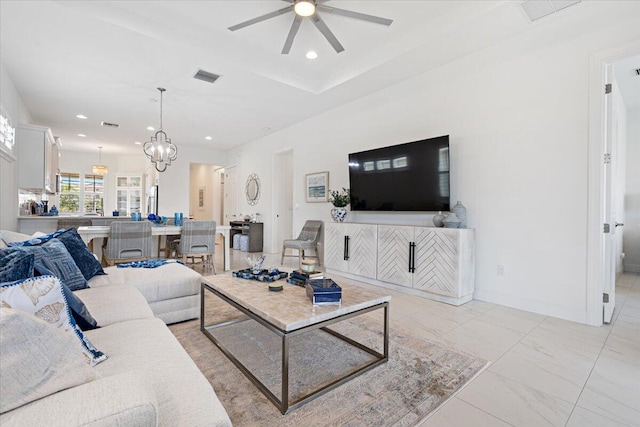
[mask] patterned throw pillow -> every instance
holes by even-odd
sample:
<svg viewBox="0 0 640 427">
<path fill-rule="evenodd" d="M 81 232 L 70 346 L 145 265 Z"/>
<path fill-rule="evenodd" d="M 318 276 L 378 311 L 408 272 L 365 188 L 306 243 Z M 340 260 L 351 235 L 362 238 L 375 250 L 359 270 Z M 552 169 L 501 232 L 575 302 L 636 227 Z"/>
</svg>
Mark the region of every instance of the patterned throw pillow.
<svg viewBox="0 0 640 427">
<path fill-rule="evenodd" d="M 56 239 L 52 239 L 47 242 L 38 246 L 24 246 L 5 249 L 5 251 L 10 250 L 22 251 L 26 253 L 34 254 L 35 257 L 34 262 L 44 266 L 65 282 L 66 285 L 73 291 L 88 288 L 87 282 L 63 243 Z"/>
<path fill-rule="evenodd" d="M 48 323 L 76 336 L 81 350 L 87 356 L 92 366 L 108 358 L 105 354 L 95 348 L 85 336 L 72 317 L 66 300 L 63 293 L 61 284 L 58 278 L 51 276 L 41 276 L 19 281 L 4 283 L 0 286 L 0 306 L 18 310 L 32 314 Z"/>
<path fill-rule="evenodd" d="M 75 321 L 82 331 L 85 331 L 99 328 L 96 321 L 80 298 L 73 293 L 65 284 L 62 279 L 61 282 L 62 289 L 72 315 Z M 34 266 L 34 276 L 44 276 L 48 275 L 55 276 L 52 272 L 42 265 L 35 263 Z"/>
<path fill-rule="evenodd" d="M 77 345 L 75 337 L 27 313 L 17 310 L 0 307 L 0 346 L 2 353 L 0 360 L 0 414 L 57 392 L 98 379 L 99 374 L 89 366 L 83 352 L 68 350 Z M 56 424 L 53 418 L 50 424 Z"/>
<path fill-rule="evenodd" d="M 0 249 L 0 282 L 7 282 L 29 278 L 33 276 L 34 255 L 9 249 Z"/>
<path fill-rule="evenodd" d="M 74 261 L 86 280 L 88 280 L 97 275 L 102 275 L 106 274 L 103 269 L 100 263 L 93 255 L 77 232 L 75 228 L 71 228 L 59 234 L 56 238 L 62 242 L 70 254 Z"/>
</svg>

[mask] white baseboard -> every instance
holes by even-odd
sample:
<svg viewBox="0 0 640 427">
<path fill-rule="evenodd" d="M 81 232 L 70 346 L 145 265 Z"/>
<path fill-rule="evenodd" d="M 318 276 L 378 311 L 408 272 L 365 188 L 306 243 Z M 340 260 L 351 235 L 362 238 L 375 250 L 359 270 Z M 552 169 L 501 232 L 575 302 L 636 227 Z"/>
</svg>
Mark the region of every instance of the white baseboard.
<svg viewBox="0 0 640 427">
<path fill-rule="evenodd" d="M 627 273 L 640 273 L 640 264 L 629 264 L 625 263 L 624 266 L 624 272 Z"/>
</svg>

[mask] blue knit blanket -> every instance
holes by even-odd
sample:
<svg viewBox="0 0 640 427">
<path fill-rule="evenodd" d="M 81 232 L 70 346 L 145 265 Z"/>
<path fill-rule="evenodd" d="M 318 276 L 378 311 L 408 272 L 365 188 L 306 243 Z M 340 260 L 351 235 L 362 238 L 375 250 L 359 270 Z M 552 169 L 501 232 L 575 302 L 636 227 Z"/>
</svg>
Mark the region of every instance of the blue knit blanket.
<svg viewBox="0 0 640 427">
<path fill-rule="evenodd" d="M 118 264 L 116 268 L 155 268 L 170 263 L 179 263 L 184 265 L 183 261 L 177 260 L 155 259 L 151 260 L 136 261 L 127 263 Z"/>
</svg>

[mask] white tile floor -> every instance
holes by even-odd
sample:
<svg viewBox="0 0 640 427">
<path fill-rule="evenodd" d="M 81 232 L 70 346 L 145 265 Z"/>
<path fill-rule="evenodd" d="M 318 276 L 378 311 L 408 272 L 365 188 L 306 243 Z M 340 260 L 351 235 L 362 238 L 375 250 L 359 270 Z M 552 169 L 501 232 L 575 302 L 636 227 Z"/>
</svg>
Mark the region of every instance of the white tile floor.
<svg viewBox="0 0 640 427">
<path fill-rule="evenodd" d="M 602 327 L 593 327 L 475 300 L 460 307 L 456 307 L 392 291 L 391 322 L 429 340 L 440 342 L 477 355 L 493 362 L 490 366 L 424 423 L 423 427 L 456 426 L 571 426 L 640 426 L 640 275 L 625 274 L 617 281 L 615 322 Z M 232 250 L 232 269 L 246 268 L 246 254 Z M 265 266 L 280 266 L 280 255 L 267 255 Z M 216 265 L 218 272 L 222 271 L 221 251 L 216 252 Z M 287 258 L 284 266 L 297 267 L 296 258 Z"/>
</svg>

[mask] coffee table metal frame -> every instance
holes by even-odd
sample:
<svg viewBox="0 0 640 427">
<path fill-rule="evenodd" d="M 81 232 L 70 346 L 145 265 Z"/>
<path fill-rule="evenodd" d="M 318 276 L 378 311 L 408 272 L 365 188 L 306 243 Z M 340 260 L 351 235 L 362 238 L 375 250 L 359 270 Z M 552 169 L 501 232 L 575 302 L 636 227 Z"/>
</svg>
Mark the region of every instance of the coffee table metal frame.
<svg viewBox="0 0 640 427">
<path fill-rule="evenodd" d="M 379 365 L 388 361 L 389 333 L 389 302 L 384 302 L 297 329 L 289 331 L 283 331 L 220 292 L 205 283 L 201 283 L 201 298 L 200 329 L 253 384 L 280 410 L 283 415 L 299 407 Z M 276 396 L 244 365 L 217 339 L 208 331 L 221 327 L 249 320 L 245 318 L 222 322 L 210 325 L 205 325 L 205 291 L 209 291 L 268 329 L 280 337 L 282 341 L 282 381 L 281 400 Z M 335 380 L 292 402 L 289 401 L 289 362 L 290 340 L 296 336 L 315 330 L 320 329 L 374 356 L 375 360 L 342 377 Z M 383 354 L 337 332 L 326 327 L 333 324 L 379 309 L 384 309 L 384 325 Z"/>
</svg>

